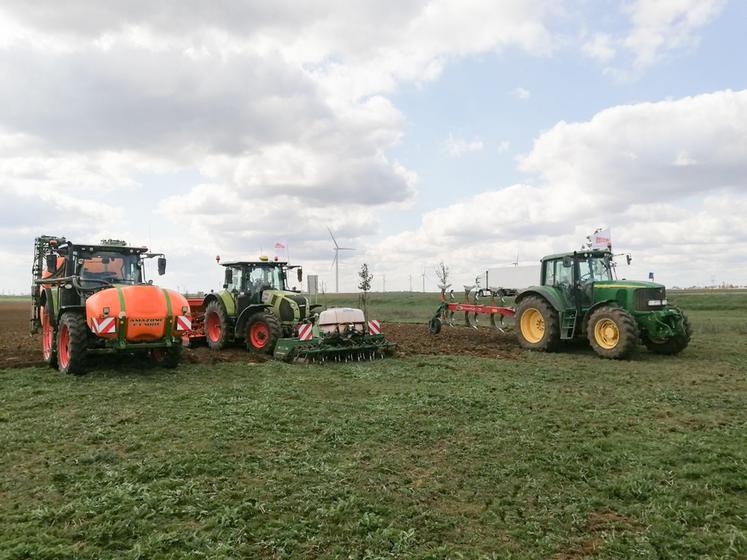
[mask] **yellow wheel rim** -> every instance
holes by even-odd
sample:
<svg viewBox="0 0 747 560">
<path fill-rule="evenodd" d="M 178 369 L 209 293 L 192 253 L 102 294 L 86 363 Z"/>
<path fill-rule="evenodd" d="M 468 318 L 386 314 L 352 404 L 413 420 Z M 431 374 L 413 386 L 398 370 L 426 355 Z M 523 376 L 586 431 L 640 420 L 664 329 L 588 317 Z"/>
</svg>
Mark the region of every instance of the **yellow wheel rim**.
<svg viewBox="0 0 747 560">
<path fill-rule="evenodd" d="M 594 331 L 595 340 L 600 347 L 609 350 L 614 348 L 618 345 L 620 338 L 620 333 L 617 325 L 612 319 L 602 319 L 595 324 Z"/>
<path fill-rule="evenodd" d="M 544 336 L 545 328 L 545 321 L 540 311 L 534 308 L 529 308 L 521 315 L 520 325 L 522 336 L 530 343 L 534 344 L 540 342 Z"/>
</svg>

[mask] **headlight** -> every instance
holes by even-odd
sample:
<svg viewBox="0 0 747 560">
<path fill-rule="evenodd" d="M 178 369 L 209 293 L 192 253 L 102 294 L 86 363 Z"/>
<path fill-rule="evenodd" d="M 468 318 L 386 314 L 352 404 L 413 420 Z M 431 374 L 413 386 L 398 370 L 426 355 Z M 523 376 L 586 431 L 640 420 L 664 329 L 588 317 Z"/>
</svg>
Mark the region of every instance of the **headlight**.
<svg viewBox="0 0 747 560">
<path fill-rule="evenodd" d="M 655 306 L 664 306 L 668 303 L 666 299 L 662 300 L 648 300 L 648 306 L 652 307 Z"/>
</svg>

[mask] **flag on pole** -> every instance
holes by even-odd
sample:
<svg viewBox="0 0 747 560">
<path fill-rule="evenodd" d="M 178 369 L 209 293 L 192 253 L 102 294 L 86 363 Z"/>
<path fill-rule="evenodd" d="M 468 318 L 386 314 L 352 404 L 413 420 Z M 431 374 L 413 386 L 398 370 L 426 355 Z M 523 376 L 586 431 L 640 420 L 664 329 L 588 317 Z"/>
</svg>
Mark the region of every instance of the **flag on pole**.
<svg viewBox="0 0 747 560">
<path fill-rule="evenodd" d="M 611 233 L 610 228 L 607 228 L 596 231 L 591 237 L 591 249 L 610 249 L 610 251 L 612 247 L 611 238 Z"/>
</svg>

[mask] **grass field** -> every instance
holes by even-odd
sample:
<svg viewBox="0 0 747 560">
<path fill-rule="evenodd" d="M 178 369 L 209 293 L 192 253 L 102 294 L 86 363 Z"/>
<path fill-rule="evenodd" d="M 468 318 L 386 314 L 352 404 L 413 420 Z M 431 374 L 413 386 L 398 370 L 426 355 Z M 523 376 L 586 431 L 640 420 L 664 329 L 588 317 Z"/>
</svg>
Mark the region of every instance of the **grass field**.
<svg viewBox="0 0 747 560">
<path fill-rule="evenodd" d="M 518 360 L 444 356 L 417 356 L 371 363 L 315 366 L 234 363 L 182 365 L 174 374 L 127 362 L 80 377 L 64 377 L 42 368 L 0 369 L 0 558 L 610 558 L 747 558 L 747 294 L 684 294 L 671 298 L 688 311 L 696 330 L 692 345 L 679 357 L 669 358 L 642 352 L 631 362 L 602 361 L 581 344 L 556 355 L 520 352 Z M 438 300 L 433 294 L 382 295 L 371 303 L 372 315 L 385 320 L 426 321 Z"/>
</svg>

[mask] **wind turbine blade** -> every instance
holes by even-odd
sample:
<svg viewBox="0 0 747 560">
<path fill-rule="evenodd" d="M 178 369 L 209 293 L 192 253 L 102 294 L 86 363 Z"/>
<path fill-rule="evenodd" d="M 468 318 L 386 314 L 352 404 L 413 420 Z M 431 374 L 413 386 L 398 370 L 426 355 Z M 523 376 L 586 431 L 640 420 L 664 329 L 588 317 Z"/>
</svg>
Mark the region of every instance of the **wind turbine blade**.
<svg viewBox="0 0 747 560">
<path fill-rule="evenodd" d="M 327 228 L 329 233 L 333 241 L 336 248 L 339 248 L 339 246 L 337 242 L 332 233 L 331 229 L 328 226 Z"/>
<path fill-rule="evenodd" d="M 338 259 L 338 256 L 336 251 L 335 256 L 331 264 L 330 269 L 332 269 L 335 265 Z"/>
<path fill-rule="evenodd" d="M 338 250 L 355 250 L 354 248 L 338 247 Z"/>
</svg>

